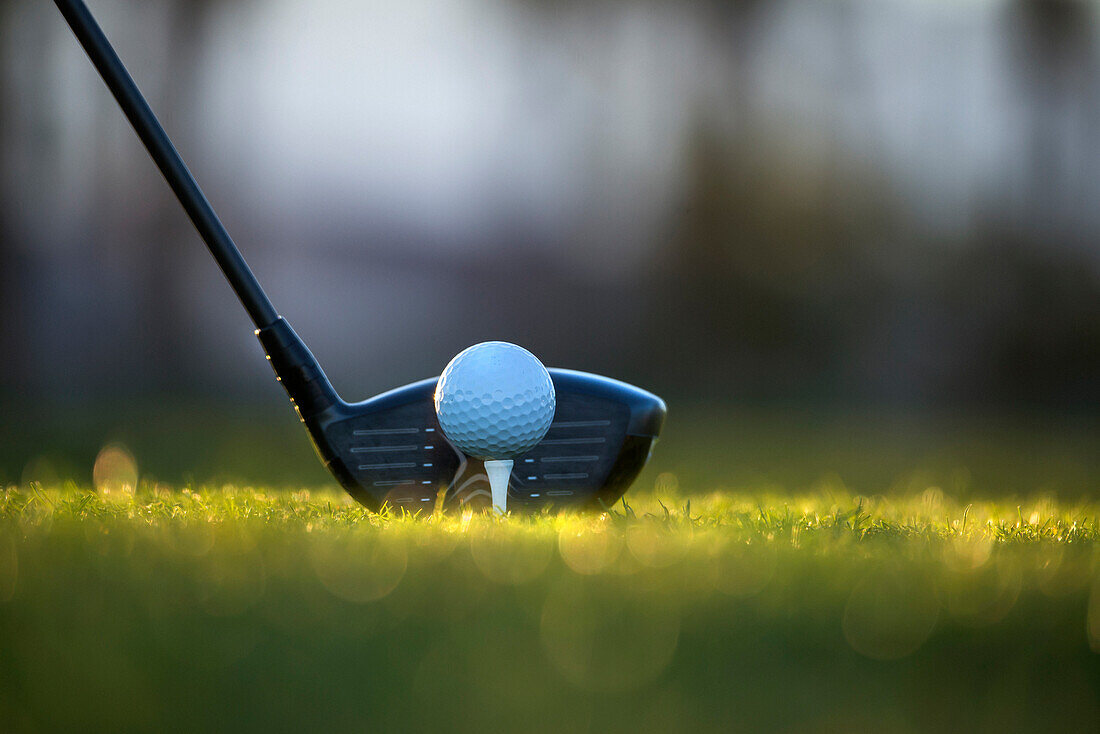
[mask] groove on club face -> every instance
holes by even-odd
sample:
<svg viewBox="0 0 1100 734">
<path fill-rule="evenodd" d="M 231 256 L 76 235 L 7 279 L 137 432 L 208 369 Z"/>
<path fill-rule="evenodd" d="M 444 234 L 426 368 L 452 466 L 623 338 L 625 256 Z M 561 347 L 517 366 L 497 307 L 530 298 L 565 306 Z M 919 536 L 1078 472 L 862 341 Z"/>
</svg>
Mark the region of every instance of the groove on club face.
<svg viewBox="0 0 1100 734">
<path fill-rule="evenodd" d="M 359 404 L 342 403 L 303 419 L 326 466 L 356 500 L 375 511 L 385 504 L 396 508 L 433 510 L 438 493 L 445 489 L 444 507 L 488 507 L 491 495 L 482 461 L 467 458 L 450 443 L 439 429 L 434 407 L 435 377 L 386 392 Z M 543 441 L 525 455 L 517 458 L 509 483 L 509 509 L 522 511 L 609 506 L 621 497 L 644 466 L 664 420 L 664 402 L 649 393 L 614 380 L 571 370 L 549 369 L 558 396 L 555 420 Z"/>
</svg>

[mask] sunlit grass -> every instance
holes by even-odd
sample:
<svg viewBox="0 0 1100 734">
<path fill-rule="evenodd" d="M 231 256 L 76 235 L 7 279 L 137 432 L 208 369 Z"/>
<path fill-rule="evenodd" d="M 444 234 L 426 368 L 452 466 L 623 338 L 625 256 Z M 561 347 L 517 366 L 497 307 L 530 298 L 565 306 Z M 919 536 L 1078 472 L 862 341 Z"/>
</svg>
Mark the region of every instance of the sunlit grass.
<svg viewBox="0 0 1100 734">
<path fill-rule="evenodd" d="M 0 490 L 0 718 L 31 728 L 308 728 L 326 726 L 549 731 L 578 729 L 627 730 L 826 730 L 858 700 L 860 713 L 844 730 L 886 721 L 891 730 L 928 729 L 950 715 L 956 725 L 982 730 L 1009 722 L 1073 726 L 1100 714 L 1094 692 L 1100 668 L 1100 502 L 1062 502 L 1049 495 L 960 503 L 935 487 L 911 494 L 863 497 L 825 483 L 802 495 L 737 492 L 688 495 L 659 477 L 657 492 L 633 494 L 603 513 L 501 517 L 472 511 L 412 516 L 396 511 L 371 514 L 334 489 L 278 491 L 241 487 L 169 487 L 153 483 L 101 482 L 98 490 L 72 485 Z"/>
<path fill-rule="evenodd" d="M 95 490 L 70 483 L 60 487 L 31 486 L 0 491 L 0 519 L 15 520 L 25 529 L 49 529 L 56 520 L 116 522 L 134 527 L 190 522 L 217 523 L 259 522 L 266 528 L 310 531 L 351 526 L 384 528 L 403 533 L 451 532 L 469 534 L 495 529 L 537 537 L 574 528 L 611 527 L 619 535 L 642 523 L 676 534 L 678 542 L 690 544 L 700 533 L 712 531 L 729 539 L 746 542 L 761 541 L 798 546 L 816 534 L 827 533 L 831 541 L 921 537 L 929 541 L 961 538 L 992 541 L 1077 543 L 1096 540 L 1100 532 L 1100 501 L 1082 500 L 1068 503 L 1047 495 L 992 501 L 959 502 L 934 487 L 913 495 L 864 497 L 831 487 L 805 495 L 712 493 L 686 496 L 677 491 L 631 494 L 603 512 L 514 514 L 505 519 L 493 513 L 453 510 L 435 515 L 422 511 L 412 516 L 400 508 L 386 507 L 379 513 L 369 512 L 337 489 L 275 491 L 233 486 L 174 489 L 161 484 Z"/>
</svg>

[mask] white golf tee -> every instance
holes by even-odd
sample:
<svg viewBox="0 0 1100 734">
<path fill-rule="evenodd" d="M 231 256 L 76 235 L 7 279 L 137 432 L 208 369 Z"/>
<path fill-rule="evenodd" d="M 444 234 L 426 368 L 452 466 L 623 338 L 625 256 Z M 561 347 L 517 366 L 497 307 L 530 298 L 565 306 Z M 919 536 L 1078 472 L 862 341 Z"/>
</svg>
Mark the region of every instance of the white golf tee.
<svg viewBox="0 0 1100 734">
<path fill-rule="evenodd" d="M 507 494 L 509 478 L 514 464 L 513 460 L 485 460 L 484 465 L 491 485 L 492 501 L 493 506 L 503 513 L 507 512 Z"/>
</svg>

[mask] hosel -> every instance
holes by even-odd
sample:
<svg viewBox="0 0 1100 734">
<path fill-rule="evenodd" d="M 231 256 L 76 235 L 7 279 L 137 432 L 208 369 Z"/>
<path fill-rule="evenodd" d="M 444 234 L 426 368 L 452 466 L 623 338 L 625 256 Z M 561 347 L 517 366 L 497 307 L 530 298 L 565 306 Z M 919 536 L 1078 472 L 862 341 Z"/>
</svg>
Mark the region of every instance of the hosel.
<svg viewBox="0 0 1100 734">
<path fill-rule="evenodd" d="M 261 343 L 278 380 L 282 384 L 300 416 L 303 420 L 316 415 L 341 401 L 311 352 L 285 319 L 279 317 L 275 322 L 255 332 Z"/>
</svg>

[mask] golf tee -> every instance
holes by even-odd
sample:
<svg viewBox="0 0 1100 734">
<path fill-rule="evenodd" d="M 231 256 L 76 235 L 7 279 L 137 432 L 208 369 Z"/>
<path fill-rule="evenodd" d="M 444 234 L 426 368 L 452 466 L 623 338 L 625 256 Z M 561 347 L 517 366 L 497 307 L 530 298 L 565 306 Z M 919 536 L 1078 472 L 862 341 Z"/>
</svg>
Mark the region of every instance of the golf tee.
<svg viewBox="0 0 1100 734">
<path fill-rule="evenodd" d="M 490 482 L 493 506 L 503 513 L 507 511 L 507 496 L 508 484 L 514 461 L 510 460 L 486 460 L 484 464 Z"/>
</svg>

